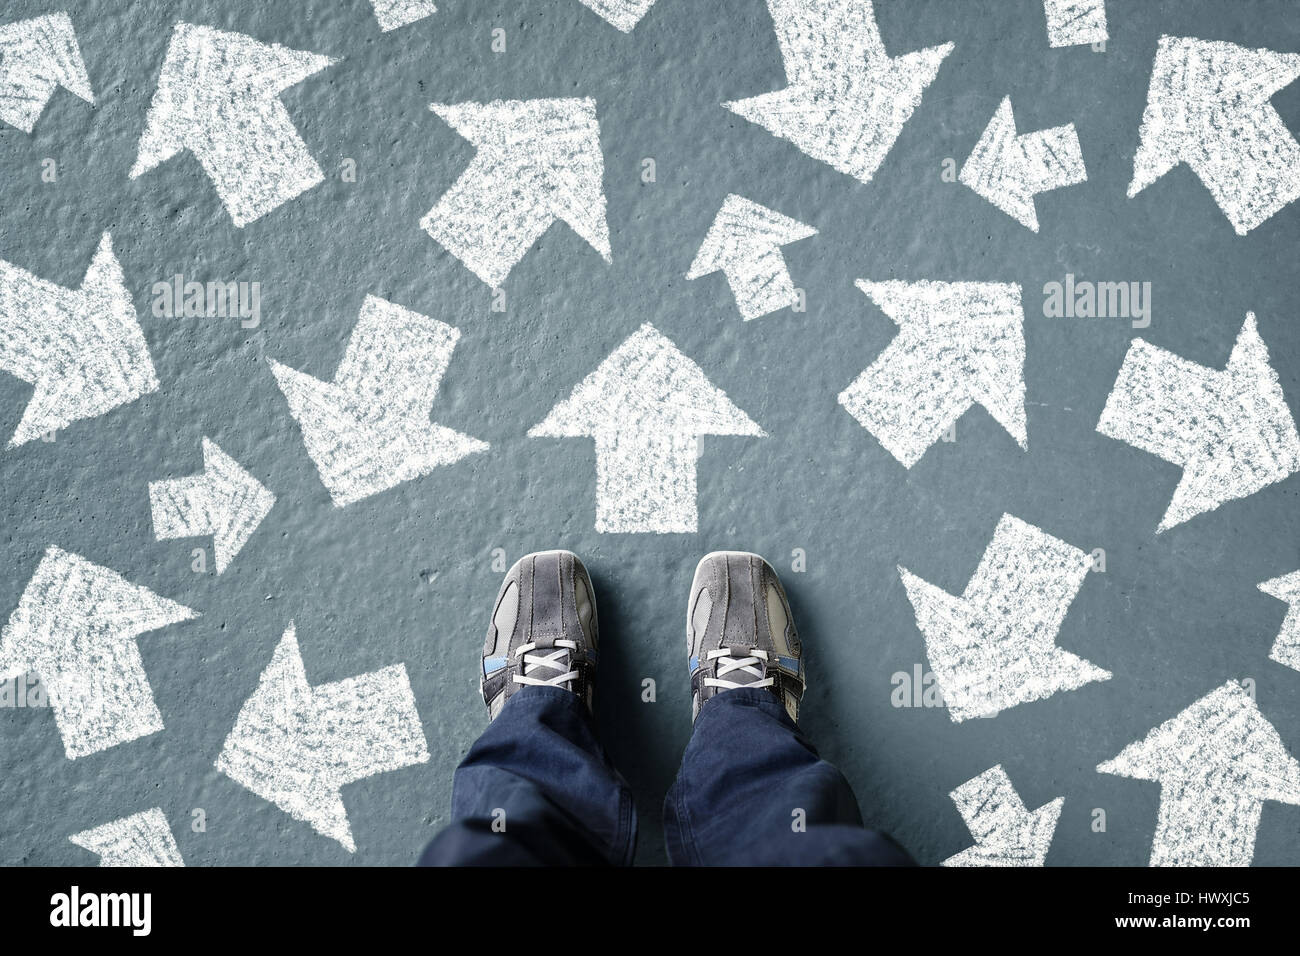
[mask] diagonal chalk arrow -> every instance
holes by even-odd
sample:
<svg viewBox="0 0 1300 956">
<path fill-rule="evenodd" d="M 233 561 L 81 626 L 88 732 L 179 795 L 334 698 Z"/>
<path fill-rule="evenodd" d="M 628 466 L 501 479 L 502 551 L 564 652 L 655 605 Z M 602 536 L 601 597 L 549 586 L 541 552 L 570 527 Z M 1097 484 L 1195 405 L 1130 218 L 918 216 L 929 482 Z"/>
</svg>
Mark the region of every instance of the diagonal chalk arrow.
<svg viewBox="0 0 1300 956">
<path fill-rule="evenodd" d="M 1206 41 L 1193 38 L 1162 36 L 1156 53 L 1128 197 L 1133 197 L 1180 163 L 1187 163 L 1209 190 L 1239 236 L 1249 232 L 1300 196 L 1300 147 L 1269 99 L 1300 76 L 1300 54 L 1248 48 L 1224 41 Z"/>
<path fill-rule="evenodd" d="M 460 333 L 449 325 L 373 296 L 367 296 L 343 359 L 332 382 L 325 382 L 274 361 L 270 362 L 274 376 L 302 430 L 307 450 L 336 506 L 340 508 L 488 448 L 486 443 L 429 421 L 434 400 Z"/>
<path fill-rule="evenodd" d="M 433 0 L 369 0 L 382 32 L 390 32 L 430 16 L 438 10 Z"/>
<path fill-rule="evenodd" d="M 179 479 L 154 481 L 148 485 L 155 536 L 158 540 L 213 535 L 216 570 L 221 574 L 274 505 L 275 496 L 212 441 L 204 437 L 202 445 L 204 469 L 201 474 Z"/>
<path fill-rule="evenodd" d="M 1282 625 L 1281 630 L 1269 654 L 1270 659 L 1300 671 L 1300 570 L 1258 584 L 1259 590 L 1290 605 Z"/>
<path fill-rule="evenodd" d="M 527 432 L 530 437 L 594 437 L 597 463 L 596 531 L 607 532 L 695 533 L 698 523 L 696 482 L 700 435 L 766 436 L 763 430 L 707 379 L 702 370 L 650 324 L 644 324 L 576 387 L 569 397 L 554 407 L 545 419 Z"/>
<path fill-rule="evenodd" d="M 816 235 L 818 230 L 732 193 L 727 196 L 690 268 L 686 279 L 693 279 L 720 271 L 724 272 L 743 317 L 747 321 L 797 303 L 798 296 L 780 249 L 782 245 Z"/>
<path fill-rule="evenodd" d="M 1040 230 L 1033 196 L 1039 193 L 1087 181 L 1080 144 L 1073 123 L 1017 136 L 1010 97 L 1005 97 L 959 174 L 959 181 L 1034 232 Z"/>
<path fill-rule="evenodd" d="M 63 87 L 88 103 L 94 104 L 93 94 L 71 20 L 67 13 L 61 12 L 0 26 L 0 121 L 30 134 L 56 88 Z"/>
<path fill-rule="evenodd" d="M 159 596 L 146 588 L 131 584 L 117 573 L 55 547 L 49 547 L 0 636 L 0 681 L 34 672 L 46 688 L 68 759 L 75 759 L 164 729 L 136 642 L 142 634 L 196 617 L 196 612 Z"/>
<path fill-rule="evenodd" d="M 329 57 L 260 42 L 244 35 L 181 22 L 173 32 L 131 176 L 135 178 L 188 149 L 197 157 L 237 228 L 249 224 L 323 181 L 325 176 L 298 133 L 278 95 L 335 62 Z"/>
<path fill-rule="evenodd" d="M 1096 768 L 1099 772 L 1157 782 L 1161 785 L 1159 809 L 1150 862 L 1150 866 L 1247 866 L 1251 863 L 1264 800 L 1300 804 L 1300 764 L 1289 754 L 1273 725 L 1260 713 L 1251 695 L 1237 682 L 1229 681 Z"/>
<path fill-rule="evenodd" d="M 898 569 L 925 640 L 928 658 L 952 720 L 957 723 L 973 717 L 990 717 L 1007 708 L 1077 688 L 1089 682 L 1109 679 L 1112 674 L 1055 645 L 1056 638 L 1066 613 L 1089 570 L 1088 554 L 1007 513 L 1003 515 L 978 567 L 961 596 L 953 596 L 902 567 Z"/>
<path fill-rule="evenodd" d="M 8 446 L 18 446 L 77 420 L 96 417 L 159 388 L 152 361 L 108 233 L 104 234 L 79 290 L 63 288 L 0 260 L 0 369 L 34 385 L 34 393 Z"/>
<path fill-rule="evenodd" d="M 953 790 L 950 795 L 977 844 L 943 861 L 941 865 L 952 867 L 989 866 L 1012 867 L 1043 867 L 1065 798 L 1057 798 L 1033 811 L 1027 809 L 1001 765 L 997 765 Z"/>
<path fill-rule="evenodd" d="M 477 154 L 461 176 L 421 221 L 421 227 L 487 284 L 496 288 L 556 219 L 564 221 L 609 262 L 611 253 L 603 186 L 604 166 L 594 99 L 570 98 L 431 105 L 432 110 L 478 148 Z"/>
<path fill-rule="evenodd" d="M 1254 314 L 1249 312 L 1225 369 L 1220 371 L 1196 364 L 1138 338 L 1130 346 L 1096 430 L 1183 467 L 1183 475 L 1156 532 L 1163 531 L 1233 499 L 1243 498 L 1300 470 L 1300 437 L 1282 392 L 1279 377 L 1270 365 L 1267 348 L 1259 337 Z"/>
<path fill-rule="evenodd" d="M 791 143 L 808 155 L 862 181 L 870 182 L 953 46 L 952 42 L 897 57 L 886 55 L 870 0 L 768 0 L 789 85 L 782 90 L 722 104 L 728 109 Z"/>
<path fill-rule="evenodd" d="M 429 761 L 429 753 L 405 665 L 399 664 L 338 682 L 309 686 L 293 624 L 289 625 L 251 696 L 245 702 L 215 764 L 216 768 L 244 787 L 353 852 L 356 848 L 340 788 L 374 775 Z"/>
<path fill-rule="evenodd" d="M 184 863 L 166 818 L 160 808 L 154 808 L 72 835 L 70 841 L 100 856 L 100 867 L 182 867 Z"/>
<path fill-rule="evenodd" d="M 1045 13 L 1050 47 L 1055 48 L 1079 45 L 1104 43 L 1109 38 L 1104 0 L 1045 0 Z"/>
<path fill-rule="evenodd" d="M 583 4 L 622 32 L 629 33 L 646 14 L 653 5 L 656 0 L 580 0 Z"/>
<path fill-rule="evenodd" d="M 1024 372 L 1025 351 L 1020 285 L 1007 283 L 858 281 L 856 285 L 901 328 L 898 335 L 867 369 L 838 396 L 839 403 L 903 465 L 910 469 L 953 423 L 974 404 L 981 404 L 1012 436 L 1022 448 L 1027 448 Z"/>
</svg>

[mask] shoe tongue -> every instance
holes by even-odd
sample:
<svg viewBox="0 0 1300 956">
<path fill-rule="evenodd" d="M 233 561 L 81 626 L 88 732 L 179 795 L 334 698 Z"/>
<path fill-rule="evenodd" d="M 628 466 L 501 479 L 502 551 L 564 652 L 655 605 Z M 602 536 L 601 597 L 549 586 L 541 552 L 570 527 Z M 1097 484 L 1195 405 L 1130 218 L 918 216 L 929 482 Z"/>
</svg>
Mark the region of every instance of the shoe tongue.
<svg viewBox="0 0 1300 956">
<path fill-rule="evenodd" d="M 523 671 L 525 676 L 532 676 L 544 679 L 552 678 L 569 670 L 572 660 L 572 651 L 566 647 L 557 647 L 554 643 L 558 636 L 553 634 L 544 634 L 534 639 L 535 647 L 531 654 L 535 656 L 550 658 L 557 652 L 561 652 L 552 663 L 560 666 L 562 670 L 557 670 L 553 667 L 539 664 L 526 664 Z"/>
<path fill-rule="evenodd" d="M 762 680 L 765 672 L 764 662 L 758 658 L 755 663 L 747 666 L 754 668 L 759 672 L 757 676 L 742 668 L 731 670 L 724 675 L 718 674 L 724 679 L 740 684 L 750 684 Z M 753 650 L 752 646 L 744 645 L 731 645 L 727 648 L 731 651 L 732 659 L 750 657 Z M 719 665 L 718 670 L 722 670 L 721 665 L 729 659 L 723 657 L 717 659 L 715 663 Z"/>
</svg>

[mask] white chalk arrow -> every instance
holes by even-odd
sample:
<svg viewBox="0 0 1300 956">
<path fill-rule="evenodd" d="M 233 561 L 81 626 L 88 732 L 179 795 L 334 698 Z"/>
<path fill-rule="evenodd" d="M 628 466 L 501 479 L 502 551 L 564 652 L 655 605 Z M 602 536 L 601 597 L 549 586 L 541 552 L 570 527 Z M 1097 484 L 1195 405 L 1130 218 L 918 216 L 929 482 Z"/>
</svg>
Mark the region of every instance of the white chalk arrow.
<svg viewBox="0 0 1300 956">
<path fill-rule="evenodd" d="M 695 533 L 698 521 L 696 485 L 700 435 L 737 435 L 763 437 L 765 432 L 708 380 L 701 369 L 650 324 L 644 324 L 576 387 L 569 397 L 554 407 L 545 419 L 528 432 L 529 437 L 591 437 L 595 440 L 597 464 L 596 531 L 601 532 Z"/>
<path fill-rule="evenodd" d="M 438 11 L 436 5 L 430 0 L 370 0 L 373 10 L 382 32 L 390 32 L 430 16 Z"/>
<path fill-rule="evenodd" d="M 259 42 L 245 35 L 181 22 L 173 32 L 131 176 L 136 178 L 187 149 L 192 151 L 211 180 L 236 227 L 246 226 L 323 181 L 325 176 L 298 133 L 279 94 L 335 62 L 329 57 Z"/>
<path fill-rule="evenodd" d="M 1281 630 L 1269 654 L 1270 659 L 1300 671 L 1300 570 L 1258 584 L 1259 590 L 1290 605 L 1282 625 Z"/>
<path fill-rule="evenodd" d="M 1157 782 L 1161 785 L 1159 809 L 1150 862 L 1151 866 L 1248 866 L 1253 858 L 1256 835 L 1264 800 L 1300 804 L 1300 763 L 1291 757 L 1273 725 L 1260 713 L 1252 696 L 1237 682 L 1229 681 L 1096 768 L 1099 772 Z"/>
<path fill-rule="evenodd" d="M 797 303 L 798 297 L 780 247 L 785 244 L 816 235 L 818 230 L 737 195 L 727 196 L 690 268 L 686 279 L 693 279 L 719 271 L 724 272 L 743 317 L 747 321 Z"/>
<path fill-rule="evenodd" d="M 886 55 L 870 0 L 768 0 L 789 85 L 781 90 L 723 104 L 729 110 L 789 141 L 808 155 L 862 181 L 869 181 L 891 148 L 954 44 L 947 43 L 898 57 Z"/>
<path fill-rule="evenodd" d="M 646 14 L 653 5 L 656 0 L 580 0 L 583 4 L 622 32 L 629 33 Z"/>
<path fill-rule="evenodd" d="M 952 424 L 974 404 L 981 404 L 1024 448 L 1028 447 L 1023 370 L 1025 357 L 1020 285 L 1010 283 L 858 281 L 857 286 L 900 327 L 899 333 L 873 363 L 838 396 L 839 403 L 903 465 L 910 469 Z"/>
<path fill-rule="evenodd" d="M 340 788 L 377 774 L 429 761 L 429 753 L 405 666 L 400 664 L 333 683 L 309 686 L 293 624 L 289 625 L 251 696 L 245 702 L 214 766 L 244 787 L 353 852 L 356 848 Z"/>
<path fill-rule="evenodd" d="M 1134 196 L 1180 163 L 1187 163 L 1209 190 L 1240 236 L 1253 229 L 1300 196 L 1300 146 L 1268 100 L 1300 75 L 1300 54 L 1246 48 L 1229 42 L 1162 36 L 1156 53 L 1128 197 Z"/>
<path fill-rule="evenodd" d="M 152 808 L 73 835 L 70 841 L 100 856 L 100 867 L 179 867 L 184 866 L 177 844 L 161 808 Z"/>
<path fill-rule="evenodd" d="M 1255 315 L 1249 312 L 1224 370 L 1215 370 L 1189 361 L 1138 338 L 1131 343 L 1096 430 L 1182 467 L 1184 472 L 1157 530 L 1163 531 L 1233 499 L 1243 498 L 1300 470 L 1300 440 L 1277 374 L 1270 365 L 1268 351 L 1257 331 Z"/>
<path fill-rule="evenodd" d="M 46 688 L 68 759 L 75 759 L 158 731 L 164 728 L 136 642 L 140 635 L 197 616 L 196 612 L 132 584 L 117 573 L 55 547 L 49 547 L 0 636 L 0 681 L 34 672 Z"/>
<path fill-rule="evenodd" d="M 15 447 L 77 420 L 96 417 L 159 388 L 152 361 L 108 233 L 104 234 L 79 290 L 66 289 L 0 260 L 0 369 L 34 386 L 34 393 L 8 446 Z"/>
<path fill-rule="evenodd" d="M 1034 232 L 1039 230 L 1034 198 L 1035 194 L 1087 181 L 1087 175 L 1077 134 L 1072 123 L 1017 136 L 1010 97 L 1005 97 L 959 173 L 959 181 Z"/>
<path fill-rule="evenodd" d="M 1088 554 L 1007 513 L 1003 515 L 978 567 L 961 596 L 953 596 L 902 567 L 898 569 L 925 640 L 929 662 L 954 723 L 975 717 L 988 717 L 1013 706 L 1110 678 L 1112 674 L 1055 645 L 1056 638 L 1065 616 L 1090 568 Z"/>
<path fill-rule="evenodd" d="M 594 99 L 570 98 L 431 105 L 431 109 L 478 149 L 468 168 L 421 221 L 421 227 L 488 285 L 497 287 L 532 246 L 557 219 L 565 222 L 609 262 L 611 254 L 603 181 L 604 169 Z"/>
<path fill-rule="evenodd" d="M 202 444 L 204 469 L 201 474 L 179 479 L 154 481 L 148 484 L 155 537 L 159 540 L 213 535 L 216 571 L 221 574 L 274 505 L 275 496 L 212 441 L 204 437 Z"/>
<path fill-rule="evenodd" d="M 1078 45 L 1103 43 L 1109 38 L 1104 0 L 1045 0 L 1044 6 L 1050 47 L 1057 48 Z"/>
<path fill-rule="evenodd" d="M 1043 867 L 1055 830 L 1064 800 L 1057 798 L 1033 811 L 1027 809 L 1001 765 L 997 765 L 953 790 L 950 795 L 977 844 L 943 861 L 941 865 L 952 867 Z"/>
<path fill-rule="evenodd" d="M 488 448 L 487 444 L 428 420 L 436 395 L 460 333 L 447 324 L 372 296 L 367 296 L 343 359 L 332 382 L 325 382 L 273 361 L 270 366 L 300 428 L 308 451 L 336 505 L 340 508 Z"/>
<path fill-rule="evenodd" d="M 93 94 L 71 20 L 67 13 L 61 12 L 0 26 L 0 121 L 30 134 L 56 88 L 63 87 L 88 103 L 94 104 Z"/>
</svg>

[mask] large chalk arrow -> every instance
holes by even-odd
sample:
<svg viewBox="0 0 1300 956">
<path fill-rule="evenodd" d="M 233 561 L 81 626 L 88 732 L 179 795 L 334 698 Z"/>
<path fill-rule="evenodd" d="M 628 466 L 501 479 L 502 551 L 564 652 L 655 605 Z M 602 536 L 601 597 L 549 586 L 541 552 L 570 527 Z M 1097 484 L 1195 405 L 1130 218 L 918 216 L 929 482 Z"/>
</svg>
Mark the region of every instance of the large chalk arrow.
<svg viewBox="0 0 1300 956">
<path fill-rule="evenodd" d="M 953 722 L 994 715 L 1007 708 L 1112 677 L 1110 673 L 1054 644 L 1064 617 L 1090 568 L 1088 554 L 1007 513 L 1003 515 L 976 571 L 960 597 L 949 594 L 902 567 L 898 569 L 925 640 L 929 661 Z"/>
<path fill-rule="evenodd" d="M 765 436 L 765 432 L 708 380 L 701 369 L 649 323 L 620 346 L 573 390 L 571 396 L 554 407 L 544 420 L 528 432 L 530 437 L 594 437 L 597 461 L 596 531 L 601 532 L 691 533 L 698 529 L 697 492 L 698 439 L 703 435 Z"/>
<path fill-rule="evenodd" d="M 68 759 L 74 759 L 159 731 L 164 727 L 135 641 L 141 634 L 198 616 L 194 611 L 159 596 L 146 588 L 131 584 L 117 573 L 55 547 L 49 547 L 0 636 L 0 681 L 34 671 L 46 688 Z"/>
<path fill-rule="evenodd" d="M 373 10 L 382 32 L 389 32 L 418 21 L 436 13 L 438 7 L 430 0 L 370 0 Z"/>
<path fill-rule="evenodd" d="M 120 266 L 114 255 L 110 235 L 105 232 L 79 290 L 66 289 L 0 260 L 0 369 L 34 385 L 35 390 L 9 446 L 18 446 L 77 420 L 96 417 L 160 387 Z"/>
<path fill-rule="evenodd" d="M 61 12 L 0 26 L 0 121 L 30 134 L 56 88 L 63 87 L 88 103 L 94 104 L 94 97 L 70 17 Z"/>
<path fill-rule="evenodd" d="M 1206 186 L 1239 235 L 1245 234 L 1300 196 L 1300 147 L 1269 100 L 1274 94 L 1300 76 L 1300 54 L 1245 48 L 1229 42 L 1163 36 L 1158 44 L 1128 197 L 1133 197 L 1180 163 L 1187 163 Z"/>
<path fill-rule="evenodd" d="M 497 287 L 532 246 L 556 220 L 563 220 L 609 262 L 611 254 L 603 181 L 604 167 L 594 101 L 590 97 L 431 105 L 431 109 L 479 149 L 467 169 L 421 221 L 421 227 L 488 285 Z"/>
<path fill-rule="evenodd" d="M 353 852 L 356 848 L 340 790 L 344 786 L 377 774 L 429 761 L 429 754 L 406 669 L 402 663 L 338 682 L 309 686 L 293 624 L 289 625 L 254 691 L 243 706 L 217 760 L 216 768 L 249 790 Z"/>
<path fill-rule="evenodd" d="M 175 26 L 131 175 L 134 179 L 187 149 L 193 152 L 212 181 L 235 226 L 244 227 L 324 180 L 324 173 L 308 151 L 278 95 L 333 63 L 332 58 L 257 41 L 244 35 L 181 22 Z"/>
<path fill-rule="evenodd" d="M 1133 445 L 1183 468 L 1183 475 L 1157 529 L 1158 533 L 1231 500 L 1245 497 L 1300 470 L 1300 437 L 1286 402 L 1277 373 L 1270 367 L 1268 352 L 1257 331 L 1254 313 L 1248 313 L 1225 369 L 1220 371 L 1196 364 L 1138 338 L 1130 346 L 1097 427 L 1097 432 Z"/>
<path fill-rule="evenodd" d="M 581 0 L 582 3 L 623 33 L 629 33 L 646 14 L 653 5 L 656 0 Z"/>
<path fill-rule="evenodd" d="M 989 866 L 1010 867 L 1042 867 L 1050 846 L 1063 804 L 1063 798 L 1057 798 L 1033 811 L 1027 809 L 1001 765 L 997 765 L 953 790 L 950 795 L 977 844 L 943 861 L 942 865 L 952 867 Z"/>
<path fill-rule="evenodd" d="M 1290 756 L 1273 725 L 1261 715 L 1251 695 L 1237 682 L 1229 681 L 1096 768 L 1100 772 L 1157 782 L 1161 785 L 1159 809 L 1150 862 L 1151 866 L 1248 866 L 1252 860 L 1263 801 L 1271 800 L 1300 805 L 1300 763 Z"/>
<path fill-rule="evenodd" d="M 449 325 L 373 296 L 367 296 L 343 359 L 332 382 L 325 382 L 273 361 L 270 366 L 302 432 L 307 449 L 336 505 L 340 508 L 488 448 L 486 443 L 428 421 L 433 403 L 460 333 Z"/>
<path fill-rule="evenodd" d="M 182 867 L 184 863 L 166 818 L 160 808 L 154 808 L 72 835 L 70 841 L 100 856 L 100 867 Z"/>
<path fill-rule="evenodd" d="M 798 297 L 780 249 L 782 245 L 815 235 L 818 230 L 732 193 L 727 196 L 689 270 L 687 279 L 694 279 L 720 270 L 724 272 L 743 317 L 746 321 L 795 304 Z"/>
<path fill-rule="evenodd" d="M 921 100 L 953 44 L 947 43 L 898 57 L 886 55 L 870 0 L 768 0 L 789 85 L 781 90 L 723 104 L 729 110 L 791 142 L 808 155 L 862 181 L 870 181 Z"/>
<path fill-rule="evenodd" d="M 865 281 L 855 283 L 900 327 L 900 332 L 874 362 L 838 396 L 839 403 L 909 469 L 952 424 L 974 404 L 981 404 L 1023 447 L 1027 447 L 1024 377 L 1025 350 L 1020 285 L 1006 283 Z"/>
<path fill-rule="evenodd" d="M 1045 13 L 1050 47 L 1057 48 L 1078 45 L 1103 43 L 1109 38 L 1104 0 L 1045 0 Z"/>
<path fill-rule="evenodd" d="M 979 141 L 961 169 L 958 180 L 1034 232 L 1040 230 L 1033 196 L 1039 193 L 1086 181 L 1087 177 L 1080 146 L 1073 123 L 1017 136 L 1010 96 L 1002 101 Z"/>
<path fill-rule="evenodd" d="M 1279 634 L 1269 653 L 1270 659 L 1300 671 L 1300 570 L 1258 584 L 1259 590 L 1289 604 L 1289 608 L 1285 617 Z"/>
<path fill-rule="evenodd" d="M 158 540 L 213 535 L 216 571 L 222 573 L 275 503 L 275 496 L 212 441 L 204 437 L 202 444 L 204 469 L 201 474 L 184 478 L 150 482 L 149 491 L 155 536 Z"/>
</svg>

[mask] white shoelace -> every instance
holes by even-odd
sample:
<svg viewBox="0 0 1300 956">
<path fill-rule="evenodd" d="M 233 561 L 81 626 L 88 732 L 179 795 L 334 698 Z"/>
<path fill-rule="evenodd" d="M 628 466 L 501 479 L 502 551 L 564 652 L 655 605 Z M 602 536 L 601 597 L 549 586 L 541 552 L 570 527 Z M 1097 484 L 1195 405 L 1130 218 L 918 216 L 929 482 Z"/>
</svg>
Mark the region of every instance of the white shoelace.
<svg viewBox="0 0 1300 956">
<path fill-rule="evenodd" d="M 745 652 L 750 656 L 738 657 L 733 655 L 730 648 L 709 651 L 706 656 L 708 661 L 719 660 L 716 671 L 717 677 L 705 677 L 704 686 L 726 689 L 736 689 L 744 687 L 753 687 L 760 688 L 774 686 L 774 677 L 764 677 L 765 669 L 759 665 L 769 661 L 769 656 L 766 651 L 758 648 L 750 648 Z M 725 675 L 738 671 L 760 679 L 745 683 L 723 679 Z"/>
<path fill-rule="evenodd" d="M 522 644 L 515 651 L 516 658 L 522 655 L 524 663 L 523 674 L 513 676 L 513 681 L 518 684 L 538 686 L 563 686 L 580 675 L 572 668 L 569 659 L 570 652 L 578 650 L 576 642 L 569 640 L 559 639 L 554 642 L 555 651 L 547 655 L 535 654 L 531 653 L 537 646 L 535 642 Z M 539 668 L 544 668 L 557 672 L 551 676 L 541 678 L 530 676 L 531 672 Z"/>
</svg>

